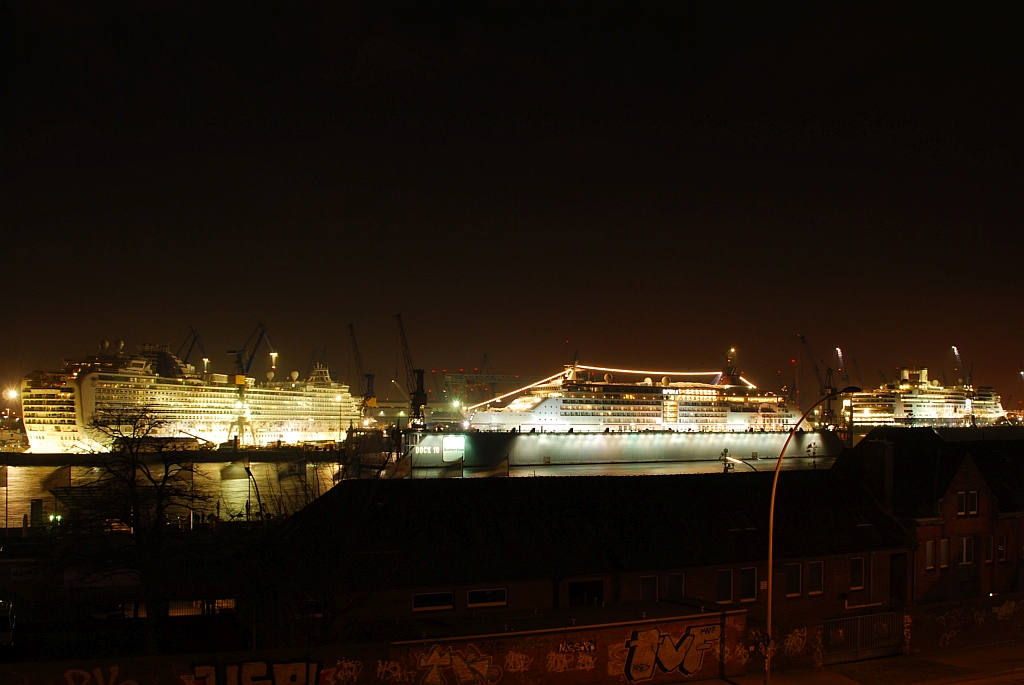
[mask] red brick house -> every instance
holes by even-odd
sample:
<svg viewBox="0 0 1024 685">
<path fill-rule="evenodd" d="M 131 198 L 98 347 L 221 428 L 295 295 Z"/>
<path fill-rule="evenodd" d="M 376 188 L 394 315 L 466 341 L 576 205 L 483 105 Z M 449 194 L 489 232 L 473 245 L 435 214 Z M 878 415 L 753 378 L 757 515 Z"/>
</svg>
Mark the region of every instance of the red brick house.
<svg viewBox="0 0 1024 685">
<path fill-rule="evenodd" d="M 930 429 L 904 429 L 900 431 L 874 431 L 852 451 L 840 458 L 835 467 L 857 473 L 883 508 L 897 518 L 917 543 L 912 559 L 912 585 L 910 599 L 913 604 L 948 601 L 1021 591 L 1024 568 L 1022 549 L 1024 525 L 1024 441 L 974 441 L 946 442 Z"/>
</svg>

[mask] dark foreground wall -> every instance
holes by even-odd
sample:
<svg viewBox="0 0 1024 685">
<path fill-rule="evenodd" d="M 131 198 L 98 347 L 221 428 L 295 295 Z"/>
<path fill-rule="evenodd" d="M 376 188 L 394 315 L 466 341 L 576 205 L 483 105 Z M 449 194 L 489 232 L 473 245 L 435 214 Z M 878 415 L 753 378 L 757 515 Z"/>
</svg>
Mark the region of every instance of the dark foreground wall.
<svg viewBox="0 0 1024 685">
<path fill-rule="evenodd" d="M 938 651 L 1007 641 L 1024 637 L 1024 593 L 1014 593 L 954 602 L 924 605 L 906 608 L 906 613 L 909 635 L 909 651 L 914 652 Z"/>
<path fill-rule="evenodd" d="M 683 679 L 712 679 L 744 673 L 747 651 L 743 643 L 745 616 L 742 611 L 711 615 L 493 635 L 464 638 L 328 648 L 313 654 L 256 652 L 189 657 L 180 656 L 42 664 L 5 665 L 0 671 L 0 685 L 343 685 L 351 683 L 411 682 L 438 685 L 557 683 L 572 685 L 587 683 L 657 682 L 672 683 Z"/>
</svg>

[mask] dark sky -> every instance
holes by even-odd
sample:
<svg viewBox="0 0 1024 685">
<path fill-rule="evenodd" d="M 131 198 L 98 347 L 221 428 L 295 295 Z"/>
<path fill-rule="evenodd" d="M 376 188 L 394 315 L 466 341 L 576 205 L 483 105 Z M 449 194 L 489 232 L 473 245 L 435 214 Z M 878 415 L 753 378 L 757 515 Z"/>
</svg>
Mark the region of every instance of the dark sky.
<svg viewBox="0 0 1024 685">
<path fill-rule="evenodd" d="M 127 2 L 3 4 L 2 184 L 4 314 L 0 350 L 0 382 L 93 350 L 100 338 L 179 343 L 195 325 L 218 371 L 230 368 L 225 350 L 241 345 L 259 320 L 267 324 L 284 368 L 305 371 L 312 350 L 326 345 L 333 365 L 346 372 L 352 367 L 346 324 L 355 323 L 366 365 L 386 380 L 400 364 L 394 313 L 402 312 L 417 367 L 477 366 L 485 352 L 497 372 L 547 376 L 578 351 L 583 362 L 663 369 L 715 368 L 730 345 L 752 381 L 774 389 L 776 371 L 800 354 L 798 332 L 834 367 L 836 345 L 856 360 L 865 386 L 901 365 L 924 365 L 955 379 L 951 344 L 959 345 L 978 382 L 1024 399 L 1024 275 L 1023 5 L 1016 3 L 631 4 Z"/>
</svg>

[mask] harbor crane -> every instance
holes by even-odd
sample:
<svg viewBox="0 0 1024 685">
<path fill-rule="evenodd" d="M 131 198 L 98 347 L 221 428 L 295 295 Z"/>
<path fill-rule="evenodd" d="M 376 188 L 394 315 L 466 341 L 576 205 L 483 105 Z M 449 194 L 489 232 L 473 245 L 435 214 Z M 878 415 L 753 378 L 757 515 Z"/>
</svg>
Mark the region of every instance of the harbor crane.
<svg viewBox="0 0 1024 685">
<path fill-rule="evenodd" d="M 270 351 L 271 361 L 271 369 L 275 371 L 277 354 L 269 338 L 265 324 L 259 322 L 257 327 L 245 343 L 242 348 L 235 350 L 227 350 L 228 354 L 235 355 L 235 370 L 237 374 L 248 376 L 261 344 L 265 341 Z"/>
<path fill-rule="evenodd" d="M 836 347 L 839 363 L 839 370 L 843 387 L 849 387 L 852 385 L 848 371 L 845 362 L 843 353 L 841 347 Z"/>
<path fill-rule="evenodd" d="M 364 410 L 368 407 L 376 406 L 376 400 L 374 388 L 374 374 L 370 373 L 364 373 L 362 360 L 357 341 L 354 329 L 354 325 L 350 323 L 348 325 L 352 346 L 358 381 L 358 388 L 362 401 L 362 407 Z"/>
<path fill-rule="evenodd" d="M 970 370 L 966 369 L 960 353 L 957 346 L 953 345 L 952 349 L 958 365 L 957 371 L 960 375 L 959 378 L 962 384 L 964 385 L 967 392 L 971 392 L 973 389 L 973 364 Z"/>
<path fill-rule="evenodd" d="M 811 365 L 818 383 L 819 391 L 822 397 L 830 396 L 836 392 L 836 385 L 831 367 L 827 368 L 824 378 L 818 366 L 816 358 L 802 333 L 798 335 L 805 353 Z M 825 403 L 816 424 L 819 427 L 824 426 L 832 429 L 839 425 L 838 417 L 832 407 L 832 401 L 830 397 Z"/>
<path fill-rule="evenodd" d="M 186 338 L 176 351 L 175 356 L 182 360 L 183 363 L 188 364 L 190 356 L 195 348 L 198 347 L 205 364 L 207 360 L 206 353 L 199 333 L 194 327 L 190 327 L 190 332 Z M 183 356 L 181 351 L 185 350 L 186 344 L 188 347 Z"/>
<path fill-rule="evenodd" d="M 407 386 L 410 399 L 410 410 L 409 427 L 418 430 L 426 427 L 425 410 L 427 402 L 427 395 L 424 385 L 424 369 L 415 369 L 400 313 L 395 315 L 397 322 L 405 365 Z"/>
</svg>

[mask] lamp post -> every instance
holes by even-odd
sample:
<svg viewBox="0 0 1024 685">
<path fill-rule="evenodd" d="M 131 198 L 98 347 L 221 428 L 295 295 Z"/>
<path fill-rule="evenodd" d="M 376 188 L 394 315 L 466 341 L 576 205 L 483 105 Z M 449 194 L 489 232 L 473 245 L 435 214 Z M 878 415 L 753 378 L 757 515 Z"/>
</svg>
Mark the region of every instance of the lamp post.
<svg viewBox="0 0 1024 685">
<path fill-rule="evenodd" d="M 728 455 L 725 456 L 725 460 L 732 463 L 746 465 L 754 471 L 759 472 L 754 466 L 750 464 L 746 461 Z"/>
<path fill-rule="evenodd" d="M 770 500 L 768 542 L 767 596 L 766 617 L 767 642 L 765 653 L 765 685 L 770 685 L 770 676 L 772 645 L 773 641 L 772 634 L 773 565 L 773 540 L 775 501 L 778 481 L 785 452 L 796 431 L 804 421 L 819 405 L 840 395 L 862 391 L 859 387 L 849 386 L 840 390 L 831 392 L 820 399 L 807 409 L 790 431 L 779 455 L 775 469 Z"/>
</svg>

